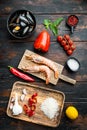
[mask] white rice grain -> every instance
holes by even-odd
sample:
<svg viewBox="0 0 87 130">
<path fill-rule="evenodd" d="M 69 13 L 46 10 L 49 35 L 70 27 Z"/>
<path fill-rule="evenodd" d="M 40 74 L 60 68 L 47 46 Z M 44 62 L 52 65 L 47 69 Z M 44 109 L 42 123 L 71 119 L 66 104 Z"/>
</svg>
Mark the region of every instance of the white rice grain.
<svg viewBox="0 0 87 130">
<path fill-rule="evenodd" d="M 54 98 L 50 97 L 48 98 L 47 98 L 43 101 L 41 105 L 41 109 L 48 118 L 52 119 L 57 115 L 58 115 L 59 108 L 59 104 L 58 103 Z"/>
</svg>

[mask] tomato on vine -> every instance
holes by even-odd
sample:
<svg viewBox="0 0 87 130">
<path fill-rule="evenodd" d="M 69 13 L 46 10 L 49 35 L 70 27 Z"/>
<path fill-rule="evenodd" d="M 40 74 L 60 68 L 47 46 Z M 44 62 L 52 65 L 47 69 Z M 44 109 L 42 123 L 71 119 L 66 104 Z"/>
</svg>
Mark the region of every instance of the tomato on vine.
<svg viewBox="0 0 87 130">
<path fill-rule="evenodd" d="M 70 49 L 68 51 L 67 49 L 67 54 L 70 55 L 74 52 Z"/>
<path fill-rule="evenodd" d="M 58 42 L 61 42 L 63 38 L 62 36 L 58 36 L 57 38 Z"/>
<path fill-rule="evenodd" d="M 65 34 L 64 37 L 68 42 L 70 40 L 70 36 L 67 34 Z"/>
<path fill-rule="evenodd" d="M 63 46 L 67 45 L 66 44 L 66 41 L 64 40 L 62 40 L 60 44 Z"/>
<path fill-rule="evenodd" d="M 57 38 L 57 39 L 60 44 L 64 49 L 68 55 L 71 55 L 72 54 L 76 47 L 73 41 L 71 40 L 69 35 L 67 34 L 63 35 L 65 36 L 60 36 L 60 34 Z"/>
<path fill-rule="evenodd" d="M 64 48 L 64 50 L 69 50 L 69 45 L 65 45 Z"/>
</svg>

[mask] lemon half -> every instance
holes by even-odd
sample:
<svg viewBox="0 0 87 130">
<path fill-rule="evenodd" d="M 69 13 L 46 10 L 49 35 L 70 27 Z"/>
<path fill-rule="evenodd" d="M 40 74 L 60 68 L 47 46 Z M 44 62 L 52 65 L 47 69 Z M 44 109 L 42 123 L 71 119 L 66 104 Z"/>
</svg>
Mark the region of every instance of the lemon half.
<svg viewBox="0 0 87 130">
<path fill-rule="evenodd" d="M 69 106 L 66 110 L 65 112 L 67 117 L 72 120 L 76 119 L 78 116 L 78 110 L 73 106 Z"/>
</svg>

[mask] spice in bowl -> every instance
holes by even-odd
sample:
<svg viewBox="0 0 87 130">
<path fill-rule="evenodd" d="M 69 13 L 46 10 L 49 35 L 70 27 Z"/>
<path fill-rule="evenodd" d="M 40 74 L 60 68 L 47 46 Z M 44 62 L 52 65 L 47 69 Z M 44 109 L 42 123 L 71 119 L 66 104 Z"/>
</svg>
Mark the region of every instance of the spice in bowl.
<svg viewBox="0 0 87 130">
<path fill-rule="evenodd" d="M 74 72 L 78 71 L 80 67 L 80 63 L 79 62 L 76 58 L 72 57 L 67 60 L 67 65 L 70 70 Z"/>
<path fill-rule="evenodd" d="M 16 11 L 10 15 L 10 17 L 8 19 L 7 24 L 7 28 L 11 35 L 15 37 L 16 38 L 25 38 L 29 36 L 34 32 L 36 25 L 36 20 L 34 16 L 30 11 L 26 10 L 18 10 Z"/>
</svg>

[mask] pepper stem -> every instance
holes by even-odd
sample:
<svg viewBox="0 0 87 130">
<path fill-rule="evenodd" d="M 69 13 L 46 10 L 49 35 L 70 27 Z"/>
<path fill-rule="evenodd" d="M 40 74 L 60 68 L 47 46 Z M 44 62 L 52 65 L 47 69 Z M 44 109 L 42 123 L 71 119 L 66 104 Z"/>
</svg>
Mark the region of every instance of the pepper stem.
<svg viewBox="0 0 87 130">
<path fill-rule="evenodd" d="M 9 70 L 10 69 L 14 68 L 12 66 L 8 66 Z"/>
</svg>

